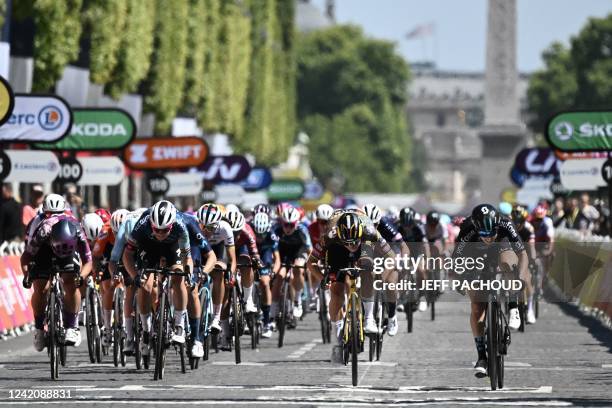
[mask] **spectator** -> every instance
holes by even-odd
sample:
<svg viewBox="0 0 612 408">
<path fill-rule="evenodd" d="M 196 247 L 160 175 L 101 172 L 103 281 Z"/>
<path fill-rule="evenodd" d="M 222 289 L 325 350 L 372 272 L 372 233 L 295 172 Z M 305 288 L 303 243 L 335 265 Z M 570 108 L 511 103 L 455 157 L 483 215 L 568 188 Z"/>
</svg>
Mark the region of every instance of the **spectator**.
<svg viewBox="0 0 612 408">
<path fill-rule="evenodd" d="M 551 213 L 551 218 L 555 227 L 559 226 L 559 225 L 563 220 L 565 212 L 564 213 L 565 204 L 565 200 L 561 197 L 557 197 L 554 202 L 554 204 Z"/>
<path fill-rule="evenodd" d="M 565 212 L 564 219 L 560 226 L 564 226 L 565 228 L 579 230 L 583 233 L 586 233 L 589 229 L 589 220 L 582 212 L 579 207 L 579 202 L 577 198 L 571 198 L 568 203 L 568 206 Z"/>
<path fill-rule="evenodd" d="M 80 220 L 84 215 L 87 209 L 87 205 L 83 201 L 81 197 L 77 193 L 77 187 L 73 184 L 69 184 L 65 186 L 65 195 L 66 201 L 71 210 L 74 217 Z"/>
<path fill-rule="evenodd" d="M 30 195 L 30 202 L 23 207 L 22 220 L 23 225 L 27 226 L 31 220 L 31 219 L 35 217 L 43 202 L 44 194 L 42 186 L 38 185 L 34 185 L 31 190 Z"/>
<path fill-rule="evenodd" d="M 598 220 L 600 216 L 599 211 L 595 207 L 590 204 L 590 198 L 588 193 L 583 193 L 580 198 L 580 202 L 579 207 L 584 216 L 589 220 L 590 226 L 588 227 L 592 228 L 593 224 Z"/>
<path fill-rule="evenodd" d="M 0 202 L 0 243 L 6 241 L 21 240 L 23 237 L 23 226 L 21 223 L 21 217 L 22 211 L 21 204 L 14 199 L 13 194 L 12 183 L 4 183 L 2 187 L 2 199 Z"/>
</svg>

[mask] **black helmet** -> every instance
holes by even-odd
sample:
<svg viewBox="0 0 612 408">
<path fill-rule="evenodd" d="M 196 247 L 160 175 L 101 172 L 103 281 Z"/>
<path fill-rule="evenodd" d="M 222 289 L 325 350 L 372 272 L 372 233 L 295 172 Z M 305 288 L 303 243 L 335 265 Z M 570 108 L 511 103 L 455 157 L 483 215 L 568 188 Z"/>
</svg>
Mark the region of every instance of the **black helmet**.
<svg viewBox="0 0 612 408">
<path fill-rule="evenodd" d="M 77 226 L 67 219 L 62 219 L 53 225 L 50 234 L 50 243 L 53 251 L 56 256 L 61 258 L 65 258 L 73 255 L 77 247 L 78 237 L 78 233 Z"/>
<path fill-rule="evenodd" d="M 399 221 L 401 225 L 410 225 L 414 223 L 415 213 L 413 209 L 409 207 L 405 207 L 400 210 L 399 217 Z"/>
<path fill-rule="evenodd" d="M 431 211 L 427 214 L 426 219 L 426 223 L 429 225 L 436 225 L 439 223 L 440 219 L 440 215 L 438 212 L 434 211 Z"/>
<path fill-rule="evenodd" d="M 264 203 L 260 203 L 260 204 L 255 205 L 252 210 L 253 213 L 255 214 L 260 213 L 264 213 L 268 215 L 270 215 L 271 209 L 270 211 L 270 207 L 266 204 Z"/>
<path fill-rule="evenodd" d="M 496 235 L 499 222 L 499 217 L 498 210 L 493 206 L 489 204 L 482 204 L 475 207 L 472 212 L 471 219 L 478 232 L 481 237 L 491 237 Z"/>
<path fill-rule="evenodd" d="M 338 237 L 342 242 L 349 243 L 349 242 L 353 243 L 361 239 L 363 232 L 363 227 L 358 215 L 351 212 L 347 212 L 339 217 L 336 227 L 336 232 Z"/>
<path fill-rule="evenodd" d="M 528 210 L 522 205 L 518 204 L 513 207 L 511 214 L 511 217 L 515 224 L 519 225 L 524 223 L 527 218 L 528 214 Z"/>
</svg>

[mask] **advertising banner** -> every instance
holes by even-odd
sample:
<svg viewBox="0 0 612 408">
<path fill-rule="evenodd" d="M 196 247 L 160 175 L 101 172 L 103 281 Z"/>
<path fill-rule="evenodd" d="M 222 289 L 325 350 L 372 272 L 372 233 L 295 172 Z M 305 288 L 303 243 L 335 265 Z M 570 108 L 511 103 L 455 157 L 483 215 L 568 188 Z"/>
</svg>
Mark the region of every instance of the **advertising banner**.
<svg viewBox="0 0 612 408">
<path fill-rule="evenodd" d="M 205 181 L 209 181 L 215 183 L 225 182 L 228 183 L 235 183 L 245 180 L 251 171 L 251 166 L 246 157 L 238 155 L 229 155 L 225 156 L 209 156 L 203 164 L 198 167 L 198 172 Z"/>
<path fill-rule="evenodd" d="M 168 178 L 164 174 L 160 173 L 148 174 L 146 178 L 146 183 L 147 189 L 151 194 L 156 195 L 165 195 L 170 187 Z"/>
<path fill-rule="evenodd" d="M 564 161 L 561 167 L 560 178 L 562 184 L 567 190 L 593 191 L 606 185 L 606 183 L 602 176 L 601 171 L 603 165 L 606 159 L 576 159 Z"/>
<path fill-rule="evenodd" d="M 30 306 L 31 290 L 22 288 L 23 275 L 20 265 L 19 256 L 4 256 L 0 258 L 0 331 L 12 329 L 33 322 L 34 319 L 32 310 Z"/>
<path fill-rule="evenodd" d="M 0 128 L 0 142 L 54 142 L 59 140 L 69 133 L 73 119 L 69 105 L 60 97 L 53 95 L 16 94 L 13 111 L 8 120 Z"/>
<path fill-rule="evenodd" d="M 524 173 L 519 170 L 514 166 L 513 166 L 510 172 L 510 177 L 511 181 L 518 187 L 521 187 L 528 176 L 528 175 Z"/>
<path fill-rule="evenodd" d="M 54 153 L 45 151 L 19 150 L 6 150 L 5 153 L 8 156 L 10 169 L 5 181 L 10 182 L 37 183 L 53 182 L 58 175 L 60 170 L 59 161 Z"/>
<path fill-rule="evenodd" d="M 120 184 L 124 177 L 125 173 L 125 167 L 123 163 L 118 157 L 109 156 L 107 157 L 81 157 L 77 159 L 82 167 L 82 175 L 77 184 L 82 185 L 116 185 Z"/>
<path fill-rule="evenodd" d="M 216 195 L 216 202 L 223 204 L 228 204 L 232 203 L 237 205 L 241 205 L 244 200 L 245 191 L 240 185 L 234 184 L 222 184 L 214 187 L 214 191 Z"/>
<path fill-rule="evenodd" d="M 14 94 L 10 85 L 6 79 L 0 76 L 0 126 L 6 122 L 9 119 L 14 107 Z"/>
<path fill-rule="evenodd" d="M 255 191 L 264 189 L 268 187 L 272 182 L 272 175 L 269 169 L 265 167 L 260 167 L 256 166 L 251 169 L 249 174 L 245 180 L 240 185 L 247 191 Z"/>
<path fill-rule="evenodd" d="M 207 144 L 202 139 L 195 137 L 180 137 L 178 138 L 156 138 L 138 139 L 129 144 L 124 150 L 124 156 L 126 164 L 132 168 L 138 170 L 180 168 L 197 167 L 204 163 L 208 155 L 209 150 Z"/>
<path fill-rule="evenodd" d="M 122 149 L 132 141 L 136 134 L 136 125 L 131 115 L 127 112 L 121 109 L 115 108 L 81 108 L 77 109 L 73 109 L 73 124 L 69 135 L 56 143 L 37 143 L 35 147 L 43 149 L 68 150 L 107 150 Z"/>
<path fill-rule="evenodd" d="M 553 176 L 558 175 L 560 162 L 555 155 L 552 149 L 548 148 L 527 148 L 521 150 L 516 157 L 514 166 L 521 172 L 530 176 Z"/>
<path fill-rule="evenodd" d="M 585 151 L 607 151 L 612 150 L 612 111 L 574 111 L 559 113 L 548 122 L 546 136 L 549 143 L 553 148 L 566 152 Z"/>
<path fill-rule="evenodd" d="M 55 180 L 61 183 L 77 183 L 81 177 L 83 173 L 83 169 L 81 163 L 76 159 L 71 157 L 67 158 L 60 157 L 59 159 L 60 166 L 60 170 L 58 176 Z"/>
<path fill-rule="evenodd" d="M 284 180 L 276 180 L 272 182 L 268 188 L 268 200 L 279 201 L 297 200 L 301 198 L 304 193 L 304 183 L 299 179 L 288 179 Z"/>
<path fill-rule="evenodd" d="M 555 155 L 559 160 L 563 161 L 571 159 L 582 159 L 603 158 L 608 158 L 610 153 L 601 151 L 602 152 L 563 152 L 555 149 L 554 151 Z"/>
<path fill-rule="evenodd" d="M 312 180 L 305 183 L 304 187 L 303 200 L 316 200 L 320 199 L 324 192 L 323 186 L 316 180 Z"/>
<path fill-rule="evenodd" d="M 196 173 L 167 173 L 165 176 L 169 183 L 169 188 L 165 195 L 169 197 L 190 196 L 198 195 L 202 189 L 202 179 L 200 175 Z"/>
</svg>

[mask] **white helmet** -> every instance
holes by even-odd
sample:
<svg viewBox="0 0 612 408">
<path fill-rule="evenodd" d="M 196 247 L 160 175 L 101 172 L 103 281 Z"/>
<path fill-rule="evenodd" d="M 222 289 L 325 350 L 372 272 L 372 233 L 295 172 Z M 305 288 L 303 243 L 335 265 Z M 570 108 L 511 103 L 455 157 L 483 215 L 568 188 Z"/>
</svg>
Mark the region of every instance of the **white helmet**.
<svg viewBox="0 0 612 408">
<path fill-rule="evenodd" d="M 47 195 L 44 200 L 43 205 L 43 212 L 60 213 L 66 210 L 66 202 L 63 196 L 56 194 L 51 193 Z"/>
<path fill-rule="evenodd" d="M 130 213 L 128 210 L 124 209 L 118 209 L 112 213 L 110 221 L 111 229 L 113 230 L 114 234 L 117 234 L 121 226 L 125 220 L 126 220 Z"/>
<path fill-rule="evenodd" d="M 379 223 L 381 218 L 382 218 L 382 213 L 379 207 L 374 204 L 366 204 L 363 208 L 363 210 L 366 214 L 372 221 L 375 225 Z"/>
<path fill-rule="evenodd" d="M 317 207 L 316 212 L 316 216 L 318 220 L 323 220 L 325 221 L 330 219 L 333 213 L 334 209 L 330 205 L 326 204 L 322 204 Z"/>
<path fill-rule="evenodd" d="M 144 212 L 148 210 L 148 208 L 146 208 L 142 207 L 144 208 L 139 208 L 135 210 L 130 213 L 130 217 L 132 217 L 138 219 L 141 217 Z"/>
<path fill-rule="evenodd" d="M 387 210 L 387 215 L 394 221 L 398 220 L 399 218 L 399 209 L 395 206 L 389 206 Z"/>
<path fill-rule="evenodd" d="M 300 218 L 300 214 L 298 210 L 291 206 L 292 207 L 288 207 L 283 210 L 281 216 L 281 220 L 285 223 L 296 224 L 299 222 Z"/>
<path fill-rule="evenodd" d="M 217 205 L 212 203 L 208 203 L 203 205 L 198 209 L 197 213 L 197 217 L 200 223 L 206 226 L 214 225 L 219 223 L 222 219 L 223 215 L 221 208 Z"/>
<path fill-rule="evenodd" d="M 237 211 L 232 211 L 228 213 L 226 217 L 231 227 L 234 232 L 238 232 L 242 230 L 245 224 L 245 218 L 243 214 L 241 212 Z"/>
<path fill-rule="evenodd" d="M 166 229 L 173 225 L 176 220 L 176 216 L 177 212 L 176 207 L 170 202 L 166 200 L 162 200 L 154 204 L 151 208 L 151 212 L 150 214 L 153 227 L 160 229 Z"/>
<path fill-rule="evenodd" d="M 257 234 L 263 234 L 268 232 L 271 228 L 270 217 L 265 213 L 256 213 L 253 219 L 253 228 Z"/>
<path fill-rule="evenodd" d="M 226 214 L 227 215 L 232 212 L 240 212 L 240 208 L 234 204 L 229 204 L 225 206 L 225 210 Z"/>
<path fill-rule="evenodd" d="M 100 233 L 102 229 L 104 224 L 100 216 L 94 213 L 87 213 L 83 218 L 82 223 L 84 231 L 86 236 L 89 241 L 93 241 L 97 238 Z"/>
</svg>

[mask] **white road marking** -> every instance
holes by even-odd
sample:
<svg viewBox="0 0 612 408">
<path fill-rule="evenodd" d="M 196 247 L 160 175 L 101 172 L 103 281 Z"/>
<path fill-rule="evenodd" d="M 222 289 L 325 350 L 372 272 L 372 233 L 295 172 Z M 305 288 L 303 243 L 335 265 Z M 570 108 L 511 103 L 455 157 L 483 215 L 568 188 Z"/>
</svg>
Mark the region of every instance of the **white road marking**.
<svg viewBox="0 0 612 408">
<path fill-rule="evenodd" d="M 236 364 L 235 361 L 215 361 L 217 362 L 212 362 L 212 365 L 227 366 L 264 366 L 268 365 L 266 363 L 252 362 L 241 362 L 240 364 Z"/>
<path fill-rule="evenodd" d="M 316 347 L 318 339 L 314 339 L 297 350 L 290 354 L 288 356 L 289 359 L 298 359 L 304 355 L 306 353 Z"/>
<path fill-rule="evenodd" d="M 612 368 L 612 364 L 602 364 L 602 368 Z"/>
</svg>

